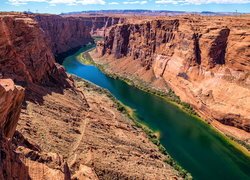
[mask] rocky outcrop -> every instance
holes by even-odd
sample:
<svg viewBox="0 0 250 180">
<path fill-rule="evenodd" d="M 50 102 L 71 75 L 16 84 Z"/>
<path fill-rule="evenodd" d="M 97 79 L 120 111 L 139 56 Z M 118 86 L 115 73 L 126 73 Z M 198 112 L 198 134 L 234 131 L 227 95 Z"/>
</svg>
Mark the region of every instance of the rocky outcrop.
<svg viewBox="0 0 250 180">
<path fill-rule="evenodd" d="M 28 174 L 26 166 L 22 162 L 19 157 L 14 151 L 10 140 L 12 137 L 16 128 L 18 119 L 21 111 L 21 105 L 24 98 L 24 92 L 23 88 L 14 85 L 13 81 L 10 79 L 0 79 L 0 179 L 14 179 L 19 178 L 24 179 L 28 179 Z"/>
<path fill-rule="evenodd" d="M 0 66 L 1 78 L 10 78 L 14 80 L 0 80 L 0 127 L 0 153 L 0 179 L 72 179 L 119 179 L 123 178 L 152 179 L 158 178 L 163 179 L 182 179 L 181 175 L 168 164 L 164 162 L 169 157 L 162 154 L 157 147 L 148 139 L 146 134 L 139 129 L 123 114 L 116 109 L 116 104 L 100 89 L 76 78 L 75 84 L 73 84 L 73 78 L 69 77 L 61 66 L 55 63 L 54 55 L 85 44 L 92 41 L 82 19 L 70 17 L 28 15 L 15 13 L 0 13 Z M 25 101 L 22 107 L 20 119 L 18 123 L 17 131 L 15 131 L 24 95 L 24 90 L 20 87 L 15 87 L 13 81 L 25 87 Z M 145 175 L 140 172 L 149 172 Z"/>
<path fill-rule="evenodd" d="M 153 87 L 164 90 L 168 86 L 173 89 L 182 100 L 189 103 L 204 117 L 208 120 L 217 120 L 225 124 L 235 126 L 244 130 L 250 132 L 250 120 L 249 116 L 250 98 L 250 60 L 250 37 L 249 17 L 208 17 L 192 16 L 190 17 L 173 17 L 149 20 L 135 20 L 134 23 L 128 23 L 117 25 L 112 27 L 109 33 L 107 33 L 103 42 L 99 42 L 95 56 L 99 56 L 99 62 L 108 64 L 113 72 L 137 78 L 150 83 Z M 164 81 L 164 83 L 159 83 L 159 81 Z"/>
<path fill-rule="evenodd" d="M 63 158 L 59 154 L 53 153 L 44 153 L 40 147 L 23 138 L 21 134 L 12 138 L 16 130 L 21 110 L 21 106 L 25 97 L 26 103 L 28 100 L 37 102 L 37 99 L 41 99 L 43 103 L 43 96 L 53 91 L 58 92 L 62 92 L 64 88 L 74 88 L 63 67 L 55 63 L 54 55 L 51 49 L 48 45 L 50 39 L 48 35 L 43 31 L 33 15 L 29 15 L 18 13 L 1 13 L 0 16 L 0 162 L 0 179 L 54 179 L 55 175 L 57 179 L 70 179 L 70 173 L 69 168 Z M 88 31 L 81 32 L 81 28 L 71 29 L 78 33 L 83 39 L 86 35 L 86 41 L 81 42 L 81 45 L 85 44 L 90 41 L 87 37 L 90 37 Z M 76 23 L 74 20 L 65 20 L 66 24 L 70 26 Z M 73 35 L 68 39 L 64 39 L 66 45 L 69 40 L 74 41 L 75 36 Z M 60 24 L 52 27 L 61 29 Z M 19 85 L 15 87 L 14 82 Z M 24 87 L 26 90 L 24 94 Z M 56 43 L 62 43 L 62 41 Z M 65 48 L 71 48 L 69 46 Z"/>
<path fill-rule="evenodd" d="M 131 120 L 117 109 L 117 105 L 109 98 L 110 95 L 98 87 L 84 81 L 79 78 L 74 78 L 76 90 L 65 89 L 63 93 L 54 93 L 44 96 L 44 103 L 40 104 L 32 102 L 27 102 L 27 108 L 22 110 L 18 129 L 26 138 L 32 142 L 36 142 L 46 152 L 54 152 L 61 155 L 67 160 L 70 170 L 72 179 L 167 179 L 182 179 L 176 170 L 168 164 L 164 162 L 168 157 L 159 152 L 158 147 L 151 142 L 143 131 L 135 126 Z M 44 161 L 46 159 L 45 164 L 50 167 L 59 167 L 60 170 L 62 166 L 52 166 L 53 162 L 47 162 L 47 158 L 39 158 L 44 155 L 37 156 L 33 149 L 32 153 L 24 153 L 28 157 L 35 159 Z"/>
<path fill-rule="evenodd" d="M 81 18 L 73 17 L 63 17 L 55 15 L 37 15 L 34 17 L 37 22 L 44 32 L 47 39 L 54 55 L 59 55 L 57 54 L 63 53 L 72 49 L 77 48 L 90 42 L 93 42 L 93 39 L 91 38 L 90 31 L 86 25 L 85 21 Z"/>
<path fill-rule="evenodd" d="M 11 141 L 7 139 L 2 135 L 4 134 L 0 134 L 0 179 L 8 179 L 12 180 L 13 179 L 29 179 L 28 169 L 27 168 L 21 160 L 18 154 L 13 149 Z"/>
<path fill-rule="evenodd" d="M 54 56 L 49 47 L 47 43 L 47 38 L 40 28 L 37 22 L 31 17 L 27 15 L 21 14 L 1 14 L 0 17 L 0 73 L 3 78 L 11 78 L 14 82 L 27 87 L 27 84 L 61 84 L 65 86 L 68 84 L 65 79 L 66 73 L 55 64 Z"/>
<path fill-rule="evenodd" d="M 21 106 L 23 102 L 24 98 L 24 89 L 19 86 L 15 86 L 13 81 L 10 79 L 0 79 L 0 179 L 53 179 L 55 175 L 56 179 L 61 179 L 70 180 L 70 172 L 66 162 L 64 161 L 62 157 L 55 153 L 42 153 L 40 147 L 32 144 L 27 140 L 19 133 L 15 132 L 21 110 Z"/>
<path fill-rule="evenodd" d="M 14 134 L 19 116 L 21 111 L 21 107 L 24 97 L 24 90 L 23 88 L 19 86 L 15 86 L 13 81 L 10 79 L 0 79 L 0 125 L 1 133 L 2 131 L 4 137 L 8 138 L 12 138 L 13 134 Z"/>
</svg>

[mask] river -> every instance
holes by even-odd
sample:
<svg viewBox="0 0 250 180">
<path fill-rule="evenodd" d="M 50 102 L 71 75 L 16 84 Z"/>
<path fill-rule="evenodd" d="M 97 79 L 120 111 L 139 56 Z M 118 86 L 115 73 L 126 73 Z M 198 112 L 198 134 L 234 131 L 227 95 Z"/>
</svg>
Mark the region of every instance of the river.
<svg viewBox="0 0 250 180">
<path fill-rule="evenodd" d="M 166 149 L 171 156 L 183 167 L 193 175 L 194 179 L 206 180 L 205 179 L 213 180 L 220 179 L 227 180 L 225 179 L 243 180 L 250 179 L 250 158 L 233 146 L 227 139 L 204 122 L 189 115 L 179 109 L 162 98 L 146 92 L 129 85 L 123 81 L 118 79 L 114 79 L 107 76 L 96 67 L 92 65 L 85 65 L 77 60 L 77 56 L 89 49 L 88 47 L 84 47 L 74 54 L 65 58 L 63 65 L 68 73 L 74 74 L 99 86 L 107 89 L 120 101 L 134 110 L 137 119 L 153 130 L 160 133 L 160 142 Z"/>
</svg>

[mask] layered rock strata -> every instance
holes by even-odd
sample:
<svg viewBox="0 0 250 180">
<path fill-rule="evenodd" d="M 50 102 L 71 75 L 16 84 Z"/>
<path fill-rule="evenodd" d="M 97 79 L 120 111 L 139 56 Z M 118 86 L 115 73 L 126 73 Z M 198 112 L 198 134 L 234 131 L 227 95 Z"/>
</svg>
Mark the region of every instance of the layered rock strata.
<svg viewBox="0 0 250 180">
<path fill-rule="evenodd" d="M 120 24 L 126 21 L 126 17 L 122 16 L 113 15 L 107 16 L 109 15 L 94 15 L 88 14 L 90 15 L 79 14 L 76 14 L 72 15 L 63 15 L 63 17 L 80 17 L 81 19 L 81 21 L 83 21 L 85 26 L 89 29 L 90 34 L 93 36 L 98 36 L 103 37 L 110 27 L 117 24 Z"/>
<path fill-rule="evenodd" d="M 55 62 L 54 56 L 49 47 L 46 35 L 43 32 L 38 24 L 32 16 L 21 14 L 1 14 L 0 17 L 0 72 L 2 78 L 11 78 L 14 82 L 19 84 L 23 86 L 27 86 L 29 84 L 60 84 L 65 86 L 69 86 L 65 80 L 66 74 Z"/>
<path fill-rule="evenodd" d="M 17 153 L 15 153 L 11 143 L 11 139 L 13 135 L 16 128 L 21 109 L 21 107 L 24 97 L 24 89 L 18 86 L 15 86 L 13 81 L 10 79 L 0 79 L 0 179 L 18 179 L 16 178 L 28 179 L 28 172 L 26 166 L 22 162 L 19 157 Z"/>
<path fill-rule="evenodd" d="M 113 26 L 105 36 L 104 41 L 98 43 L 97 52 L 92 53 L 99 63 L 108 65 L 111 72 L 117 73 L 132 79 L 139 79 L 151 84 L 151 86 L 164 91 L 168 87 L 174 90 L 181 99 L 189 103 L 204 117 L 210 121 L 217 120 L 224 124 L 237 127 L 246 131 L 250 132 L 250 58 L 250 30 L 249 17 L 207 17 L 192 16 L 188 17 L 174 17 L 146 20 L 142 20 Z"/>
<path fill-rule="evenodd" d="M 83 24 L 74 18 L 62 18 L 55 16 L 46 16 L 28 15 L 15 13 L 9 14 L 0 13 L 0 66 L 1 78 L 9 78 L 13 80 L 0 80 L 0 132 L 0 179 L 57 179 L 61 180 L 76 179 L 157 179 L 182 179 L 176 170 L 164 162 L 167 157 L 160 153 L 157 146 L 150 142 L 144 132 L 134 126 L 126 116 L 117 110 L 114 102 L 101 90 L 85 82 L 73 83 L 73 79 L 67 75 L 62 67 L 55 63 L 54 55 L 74 47 L 71 40 L 78 45 L 83 45 L 92 41 Z M 14 86 L 14 82 L 25 87 L 25 96 L 23 88 Z M 56 32 L 61 39 L 52 37 Z M 24 98 L 25 100 L 21 110 L 21 105 Z M 20 120 L 17 120 L 21 111 Z M 142 175 L 141 171 L 148 172 Z"/>
<path fill-rule="evenodd" d="M 35 19 L 44 32 L 49 45 L 54 55 L 57 55 L 89 43 L 93 43 L 93 40 L 90 34 L 90 29 L 85 25 L 87 25 L 84 19 L 76 17 L 63 17 L 55 15 L 35 15 Z"/>
<path fill-rule="evenodd" d="M 40 105 L 31 101 L 27 103 L 27 108 L 22 110 L 20 121 L 18 129 L 30 142 L 36 142 L 46 152 L 50 151 L 61 154 L 67 160 L 71 173 L 73 179 L 129 179 L 182 179 L 178 173 L 170 166 L 163 161 L 168 158 L 160 153 L 157 146 L 150 142 L 145 133 L 134 125 L 130 119 L 116 109 L 116 105 L 107 95 L 104 91 L 77 78 L 75 82 L 76 87 L 75 91 L 66 89 L 61 93 L 56 93 L 48 94 L 43 97 L 44 103 Z"/>
<path fill-rule="evenodd" d="M 89 16 L 91 17 L 82 17 L 82 19 L 86 27 L 88 27 L 92 36 L 99 36 L 103 37 L 105 33 L 111 26 L 122 23 L 125 21 L 125 18 L 114 17 L 110 16 L 102 16 L 98 17 L 94 16 Z"/>
</svg>

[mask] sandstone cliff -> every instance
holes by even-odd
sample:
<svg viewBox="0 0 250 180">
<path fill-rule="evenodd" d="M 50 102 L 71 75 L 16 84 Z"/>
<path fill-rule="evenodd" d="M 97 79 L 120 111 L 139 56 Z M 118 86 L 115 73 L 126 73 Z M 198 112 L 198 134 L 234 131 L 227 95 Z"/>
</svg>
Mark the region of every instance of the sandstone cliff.
<svg viewBox="0 0 250 180">
<path fill-rule="evenodd" d="M 93 42 L 93 39 L 91 38 L 90 31 L 86 25 L 85 21 L 81 18 L 71 17 L 63 17 L 55 15 L 37 15 L 36 14 L 35 19 L 44 32 L 47 39 L 54 55 L 58 55 L 59 54 L 75 48 L 77 48 L 90 42 Z"/>
<path fill-rule="evenodd" d="M 0 110 L 0 127 L 1 131 L 5 137 L 10 138 L 12 138 L 13 134 L 14 134 L 19 116 L 21 111 L 21 107 L 24 97 L 24 90 L 23 88 L 19 86 L 15 86 L 12 80 L 10 79 L 0 79 L 0 103 L 1 101 Z"/>
<path fill-rule="evenodd" d="M 85 26 L 89 28 L 91 36 L 104 36 L 105 33 L 108 29 L 109 28 L 114 25 L 117 24 L 124 22 L 124 18 L 122 18 L 109 16 L 91 17 L 92 16 L 88 17 L 82 17 L 82 21 L 83 21 Z"/>
<path fill-rule="evenodd" d="M 73 88 L 72 83 L 61 66 L 55 63 L 54 56 L 48 44 L 48 38 L 34 18 L 34 16 L 17 13 L 1 13 L 0 16 L 0 142 L 0 158 L 1 162 L 0 169 L 0 179 L 51 179 L 54 175 L 59 179 L 70 179 L 70 173 L 67 164 L 62 157 L 57 154 L 49 152 L 45 153 L 35 142 L 32 143 L 15 130 L 17 126 L 22 104 L 25 96 L 25 100 L 37 101 L 37 99 L 42 99 L 45 94 L 52 91 L 61 92 L 64 87 Z M 40 92 L 39 96 L 34 96 L 35 92 Z M 14 82 L 20 85 L 15 87 Z M 4 78 L 12 78 L 10 79 L 2 79 Z M 26 88 L 25 93 L 24 92 L 24 88 Z"/>
<path fill-rule="evenodd" d="M 13 135 L 16 128 L 17 123 L 20 113 L 21 109 L 21 105 L 24 98 L 24 92 L 23 88 L 14 85 L 13 81 L 10 79 L 0 79 L 0 163 L 0 179 L 12 179 L 20 177 L 27 180 L 28 176 L 27 170 L 25 166 L 21 161 L 18 156 L 13 150 L 10 139 Z"/>
<path fill-rule="evenodd" d="M 143 131 L 135 127 L 127 117 L 116 109 L 116 104 L 100 89 L 78 79 L 80 82 L 74 84 L 73 79 L 67 75 L 62 67 L 55 63 L 54 55 L 93 41 L 88 32 L 79 18 L 64 18 L 56 16 L 39 16 L 14 13 L 0 13 L 0 79 L 9 77 L 13 80 L 0 80 L 0 130 L 4 133 L 0 133 L 0 179 L 62 179 L 67 180 L 71 178 L 78 179 L 118 179 L 123 178 L 154 179 L 159 178 L 182 179 L 181 175 L 169 165 L 164 162 L 168 157 L 159 152 L 158 147 L 151 142 Z M 13 81 L 17 84 L 24 86 L 26 94 L 24 98 L 24 89 L 20 87 L 15 87 Z M 142 170 L 148 174 L 141 174 Z M 21 109 L 23 97 L 24 101 Z M 21 114 L 18 122 L 20 110 Z"/>
<path fill-rule="evenodd" d="M 137 78 L 147 82 L 156 88 L 164 90 L 168 87 L 172 88 L 181 99 L 189 103 L 204 117 L 209 120 L 217 120 L 225 124 L 237 127 L 249 132 L 250 130 L 250 75 L 250 30 L 249 17 L 203 17 L 195 16 L 193 17 L 173 17 L 148 20 L 142 20 L 132 23 L 127 23 L 114 26 L 106 34 L 103 42 L 99 42 L 97 49 L 97 53 L 92 53 L 95 57 L 99 56 L 99 63 L 108 65 L 113 72 L 133 78 Z"/>
<path fill-rule="evenodd" d="M 119 24 L 125 22 L 125 17 L 112 16 L 100 15 L 96 15 L 90 16 L 92 15 L 85 15 L 78 14 L 74 15 L 66 15 L 62 17 L 80 17 L 83 22 L 85 27 L 88 28 L 89 31 L 92 36 L 104 36 L 105 32 L 112 26 L 116 24 Z"/>
<path fill-rule="evenodd" d="M 37 22 L 31 17 L 26 15 L 20 14 L 1 14 L 0 17 L 0 69 L 1 77 L 14 79 L 13 81 L 21 85 L 26 86 L 29 84 L 47 84 L 51 83 L 60 84 L 67 86 L 67 84 L 65 80 L 66 74 L 62 69 L 55 64 L 54 56 L 47 44 L 47 38 L 43 32 L 40 28 Z"/>
</svg>

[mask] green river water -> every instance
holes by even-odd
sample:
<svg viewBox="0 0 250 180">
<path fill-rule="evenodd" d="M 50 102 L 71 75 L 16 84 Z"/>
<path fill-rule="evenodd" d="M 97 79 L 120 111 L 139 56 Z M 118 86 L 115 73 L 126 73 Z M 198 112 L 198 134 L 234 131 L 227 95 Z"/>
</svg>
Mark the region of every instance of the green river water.
<svg viewBox="0 0 250 180">
<path fill-rule="evenodd" d="M 250 158 L 236 148 L 223 136 L 212 128 L 207 124 L 185 113 L 175 106 L 169 103 L 164 99 L 131 86 L 121 80 L 111 78 L 106 75 L 96 67 L 92 65 L 84 65 L 76 59 L 78 55 L 88 50 L 88 47 L 84 47 L 74 54 L 65 58 L 63 65 L 68 73 L 74 74 L 95 84 L 110 91 L 117 99 L 127 106 L 134 110 L 135 116 L 142 123 L 146 125 L 154 131 L 160 132 L 160 141 L 172 157 L 183 167 L 193 175 L 194 179 L 206 180 L 205 179 L 211 180 L 222 179 L 245 180 L 250 179 Z"/>
</svg>

